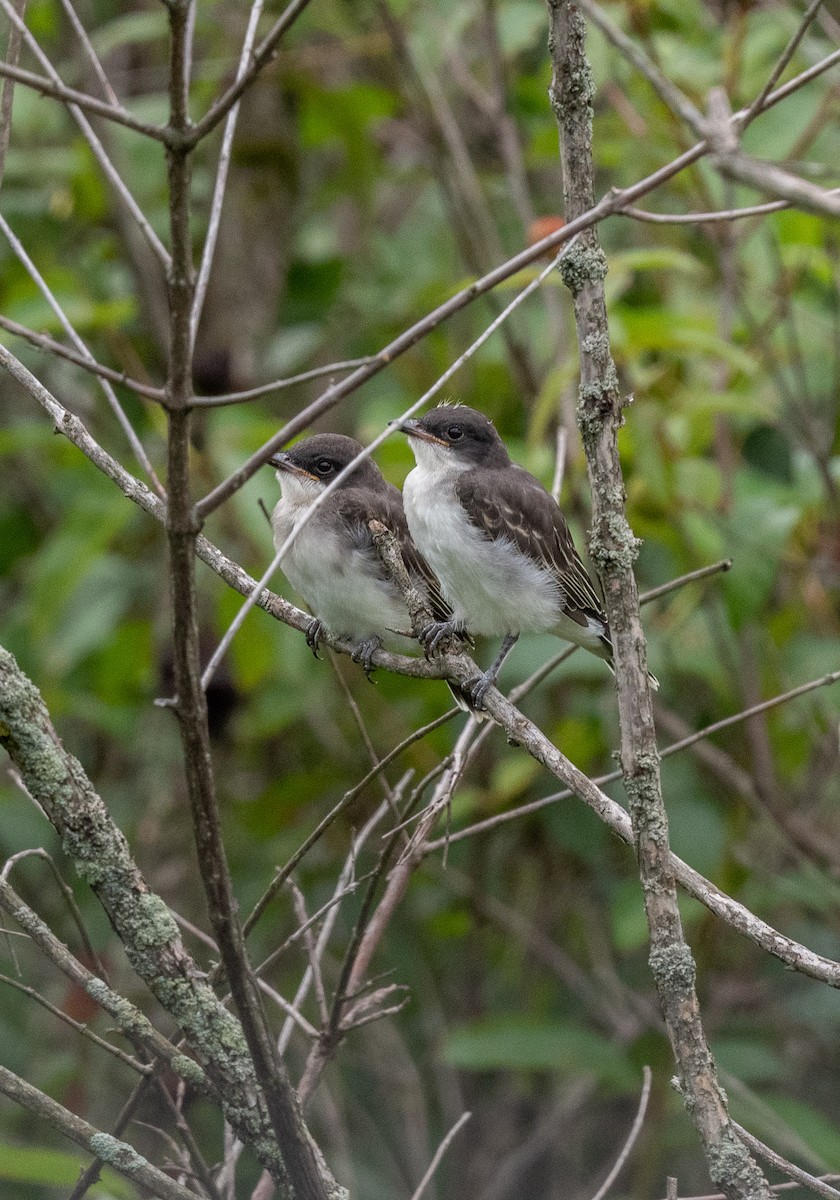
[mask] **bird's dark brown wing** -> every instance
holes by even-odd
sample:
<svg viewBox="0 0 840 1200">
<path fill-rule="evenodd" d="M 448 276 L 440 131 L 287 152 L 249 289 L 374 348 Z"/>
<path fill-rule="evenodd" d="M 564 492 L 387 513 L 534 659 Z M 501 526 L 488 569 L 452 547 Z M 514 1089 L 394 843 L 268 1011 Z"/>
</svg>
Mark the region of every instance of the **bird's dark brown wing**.
<svg viewBox="0 0 840 1200">
<path fill-rule="evenodd" d="M 337 494 L 336 507 L 351 534 L 355 547 L 375 559 L 382 578 L 387 578 L 387 572 L 379 560 L 368 524 L 373 519 L 380 521 L 396 538 L 408 572 L 426 593 L 429 607 L 435 620 L 444 621 L 452 617 L 452 611 L 443 597 L 438 579 L 411 539 L 403 508 L 401 493 L 392 484 L 376 490 L 341 489 Z"/>
<path fill-rule="evenodd" d="M 551 573 L 556 584 L 563 609 L 570 618 L 585 626 L 590 615 L 607 625 L 601 599 L 574 545 L 568 526 L 559 507 L 550 495 L 529 473 L 517 466 L 501 470 L 477 469 L 460 474 L 456 483 L 456 492 L 470 521 L 490 540 L 505 539 L 535 563 Z"/>
</svg>

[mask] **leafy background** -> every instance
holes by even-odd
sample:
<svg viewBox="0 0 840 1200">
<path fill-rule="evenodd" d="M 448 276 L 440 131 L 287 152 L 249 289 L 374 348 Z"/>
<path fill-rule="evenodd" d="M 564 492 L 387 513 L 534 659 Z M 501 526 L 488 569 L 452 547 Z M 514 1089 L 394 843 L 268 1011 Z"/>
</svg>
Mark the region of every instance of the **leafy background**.
<svg viewBox="0 0 840 1200">
<path fill-rule="evenodd" d="M 313 1099 L 313 1124 L 339 1179 L 369 1199 L 410 1195 L 441 1136 L 465 1107 L 474 1113 L 436 1176 L 439 1196 L 590 1196 L 633 1119 L 644 1063 L 655 1071 L 651 1106 L 639 1146 L 613 1195 L 662 1196 L 666 1174 L 679 1176 L 681 1194 L 709 1189 L 694 1135 L 669 1082 L 671 1063 L 648 976 L 644 916 L 632 856 L 574 799 L 459 843 L 419 872 L 373 966 L 412 992 L 403 1014 L 353 1034 Z M 840 284 L 836 223 L 784 211 L 732 225 L 659 226 L 616 217 L 602 226 L 614 353 L 631 404 L 620 440 L 643 589 L 728 555 L 734 569 L 646 608 L 650 663 L 662 683 L 658 714 L 662 743 L 838 667 Z M 545 10 L 529 0 L 393 3 L 389 9 L 321 0 L 310 7 L 243 106 L 221 243 L 199 344 L 196 389 L 216 393 L 373 352 L 476 274 L 526 244 L 527 205 L 518 204 L 495 117 L 479 101 L 492 87 L 487 23 L 493 21 L 535 216 L 561 213 L 562 179 L 550 107 Z M 0 639 L 41 688 L 67 746 L 79 756 L 130 840 L 147 878 L 182 915 L 203 923 L 174 723 L 152 701 L 168 688 L 168 618 L 163 537 L 5 379 L 0 381 Z M 338 673 L 345 679 L 380 754 L 448 706 L 444 687 L 378 675 L 372 688 L 348 660 L 314 663 L 300 635 L 255 612 L 235 642 L 214 694 L 216 766 L 235 885 L 244 912 L 317 821 L 370 767 Z M 734 728 L 663 764 L 674 850 L 772 925 L 838 959 L 838 689 L 827 688 Z M 709 1033 L 736 1118 L 812 1171 L 840 1169 L 840 997 L 782 968 L 689 901 L 682 906 Z M 3 212 L 98 359 L 152 382 L 161 379 L 160 290 L 76 129 L 56 103 L 18 87 L 2 198 Z M 569 297 L 554 277 L 454 379 L 451 394 L 493 417 L 517 460 L 550 485 L 558 415 L 573 406 L 577 372 Z M 757 95 L 799 18 L 790 6 L 660 1 L 609 8 L 701 108 L 708 88 L 723 84 L 735 108 Z M 96 1123 L 107 1126 L 130 1088 L 129 1073 L 7 986 L 0 1007 L 3 1062 Z M 594 141 L 600 191 L 634 182 L 691 144 L 677 121 L 597 32 L 588 41 L 598 87 Z M 618 735 L 613 686 L 601 663 L 576 653 L 524 705 L 576 765 L 593 774 L 610 769 Z M 116 91 L 139 116 L 165 118 L 166 24 L 162 6 L 97 0 L 80 8 Z M 462 311 L 319 424 L 368 440 L 433 382 L 490 321 L 499 297 Z M 792 162 L 827 186 L 839 184 L 838 74 L 833 71 L 756 121 L 745 138 L 749 153 Z M 320 391 L 319 381 L 202 415 L 194 447 L 197 479 L 208 490 Z M 81 1159 L 27 1115 L 5 1105 L 0 1112 L 0 1197 L 50 1197 L 70 1187 Z M 453 829 L 552 792 L 550 779 L 496 733 L 453 802 Z M 207 534 L 254 574 L 272 553 L 259 498 L 272 505 L 277 484 L 266 470 L 211 519 Z M 131 470 L 130 452 L 90 376 L 17 341 L 20 356 Z M 201 112 L 228 74 L 245 25 L 241 5 L 200 3 L 193 113 Z M 166 179 L 162 148 L 114 126 L 102 135 L 154 229 L 166 239 Z M 355 831 L 381 797 L 372 786 L 306 859 L 297 876 L 312 911 L 328 898 Z M 690 212 L 755 202 L 700 163 L 652 198 L 657 211 Z M 57 321 L 7 244 L 0 244 L 0 304 L 6 317 L 60 337 Z M 2 854 L 42 845 L 62 862 L 56 838 L 7 773 L 0 782 Z M 6 939 L 3 967 L 102 1032 L 108 1024 L 17 939 Z M 58 4 L 33 0 L 26 19 L 70 84 L 91 86 Z M 79 937 L 42 862 L 18 865 L 14 883 L 75 949 Z M 589 500 L 582 450 L 570 439 L 562 499 L 580 546 L 585 544 Z M 147 1004 L 94 902 L 74 883 L 88 930 L 131 998 Z M 241 601 L 202 567 L 203 622 L 208 655 Z M 389 775 L 429 772 L 452 745 L 457 719 L 408 750 Z M 155 464 L 162 466 L 164 419 L 158 407 L 117 389 Z M 288 935 L 295 917 L 286 898 L 274 903 L 251 940 L 258 960 Z M 195 170 L 194 234 L 200 252 L 219 138 Z M 524 638 L 503 678 L 517 683 L 556 649 L 550 639 Z M 827 29 L 815 24 L 793 62 L 800 69 L 832 49 Z M 377 460 L 397 484 L 411 465 L 407 447 L 393 438 Z M 270 977 L 289 996 L 307 962 L 292 948 Z M 354 901 L 340 917 L 327 967 L 334 979 L 354 919 Z M 217 1128 L 193 1109 L 209 1160 L 222 1154 Z M 440 125 L 449 112 L 468 157 L 460 169 Z M 167 1149 L 150 1129 L 132 1128 L 135 1143 L 153 1156 Z M 127 1183 L 109 1176 L 94 1195 L 133 1196 Z M 289 1060 L 296 1075 L 307 1047 L 293 1039 Z"/>
</svg>

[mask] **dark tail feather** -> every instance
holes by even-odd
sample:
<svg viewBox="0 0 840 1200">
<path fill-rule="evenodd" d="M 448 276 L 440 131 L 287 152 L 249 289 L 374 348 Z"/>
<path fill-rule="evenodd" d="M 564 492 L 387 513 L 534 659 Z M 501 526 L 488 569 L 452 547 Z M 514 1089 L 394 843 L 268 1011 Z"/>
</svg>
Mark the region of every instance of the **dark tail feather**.
<svg viewBox="0 0 840 1200">
<path fill-rule="evenodd" d="M 648 671 L 648 680 L 651 690 L 658 691 L 660 686 L 658 679 L 654 676 L 652 672 Z M 614 663 L 611 657 L 604 660 L 613 674 L 615 674 L 615 670 Z"/>
<path fill-rule="evenodd" d="M 446 683 L 456 704 L 461 711 L 468 713 L 480 722 L 487 719 L 487 715 L 483 710 L 476 708 L 469 697 L 458 684 L 447 680 Z"/>
</svg>

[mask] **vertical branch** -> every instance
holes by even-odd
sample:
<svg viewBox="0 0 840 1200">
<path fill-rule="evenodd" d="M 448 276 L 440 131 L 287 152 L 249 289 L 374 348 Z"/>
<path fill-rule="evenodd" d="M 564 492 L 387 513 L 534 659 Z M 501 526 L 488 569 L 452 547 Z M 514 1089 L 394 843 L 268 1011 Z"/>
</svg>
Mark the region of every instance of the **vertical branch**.
<svg viewBox="0 0 840 1200">
<path fill-rule="evenodd" d="M 198 859 L 213 930 L 285 1166 L 273 1173 L 284 1197 L 300 1200 L 324 1200 L 339 1193 L 306 1131 L 292 1087 L 278 1060 L 247 955 L 223 845 L 209 741 L 206 700 L 200 682 L 195 556 L 200 521 L 191 497 L 189 459 L 192 394 L 191 316 L 195 287 L 190 231 L 191 144 L 188 105 L 189 75 L 189 3 L 185 0 L 168 0 L 171 37 L 170 124 L 173 137 L 168 149 L 172 262 L 169 274 L 170 344 L 167 387 L 169 503 L 167 513 L 177 712 L 180 728 Z"/>
<path fill-rule="evenodd" d="M 5 164 L 5 159 L 10 137 L 12 112 L 14 81 L 6 76 L 3 80 L 0 95 L 0 186 L 2 186 Z M 11 24 L 7 46 L 6 62 L 12 66 L 17 66 L 20 53 L 22 38 L 21 32 L 16 25 Z M 16 0 L 15 10 L 22 19 L 25 8 L 26 0 Z"/>
<path fill-rule="evenodd" d="M 594 230 L 587 231 L 560 265 L 563 278 L 573 295 L 581 368 L 578 420 L 586 453 L 593 500 L 591 552 L 602 579 L 615 652 L 621 739 L 621 764 L 629 805 L 651 940 L 650 963 L 677 1066 L 681 1094 L 701 1140 L 712 1178 L 730 1200 L 770 1200 L 769 1186 L 733 1128 L 703 1029 L 695 985 L 695 962 L 683 935 L 669 850 L 667 816 L 662 799 L 659 763 L 637 590 L 633 570 L 638 545 L 626 518 L 624 488 L 616 437 L 624 409 L 611 352 L 603 283 L 607 265 Z M 584 47 L 586 27 L 581 14 L 568 0 L 548 0 L 553 77 L 550 94 L 559 125 L 564 172 L 565 214 L 570 221 L 593 205 L 594 175 L 591 144 L 593 82 Z"/>
</svg>

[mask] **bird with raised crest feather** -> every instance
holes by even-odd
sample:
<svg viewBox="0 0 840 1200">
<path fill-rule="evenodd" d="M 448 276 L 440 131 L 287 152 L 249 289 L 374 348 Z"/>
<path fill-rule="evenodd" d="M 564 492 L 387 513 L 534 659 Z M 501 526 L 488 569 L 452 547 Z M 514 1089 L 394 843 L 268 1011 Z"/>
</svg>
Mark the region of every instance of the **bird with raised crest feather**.
<svg viewBox="0 0 840 1200">
<path fill-rule="evenodd" d="M 450 618 L 433 622 L 422 634 L 428 653 L 433 653 L 442 639 L 456 632 L 503 637 L 502 650 L 490 669 L 464 686 L 479 707 L 507 653 L 521 633 L 550 633 L 586 649 L 613 667 L 613 652 L 608 622 L 600 596 L 575 547 L 565 519 L 557 503 L 536 478 L 512 462 L 503 441 L 489 419 L 471 407 L 442 405 L 420 418 L 398 422 L 398 427 L 407 435 L 417 463 L 404 483 L 403 503 L 411 537 L 439 579 L 443 595 L 453 612 Z"/>
<path fill-rule="evenodd" d="M 353 657 L 370 677 L 373 653 L 381 646 L 406 654 L 416 646 L 407 605 L 396 583 L 389 576 L 377 552 L 369 523 L 377 519 L 395 536 L 412 583 L 422 592 L 435 619 L 446 622 L 453 613 L 442 597 L 438 581 L 410 538 L 399 490 L 386 481 L 370 458 L 362 460 L 303 525 L 280 562 L 283 572 L 313 612 L 306 639 L 315 654 L 324 629 L 355 642 Z M 271 518 L 275 548 L 279 551 L 302 517 L 329 484 L 363 451 L 360 442 L 341 434 L 317 434 L 270 458 L 282 492 Z M 448 684 L 459 707 L 472 712 L 472 706 L 456 685 Z"/>
</svg>

